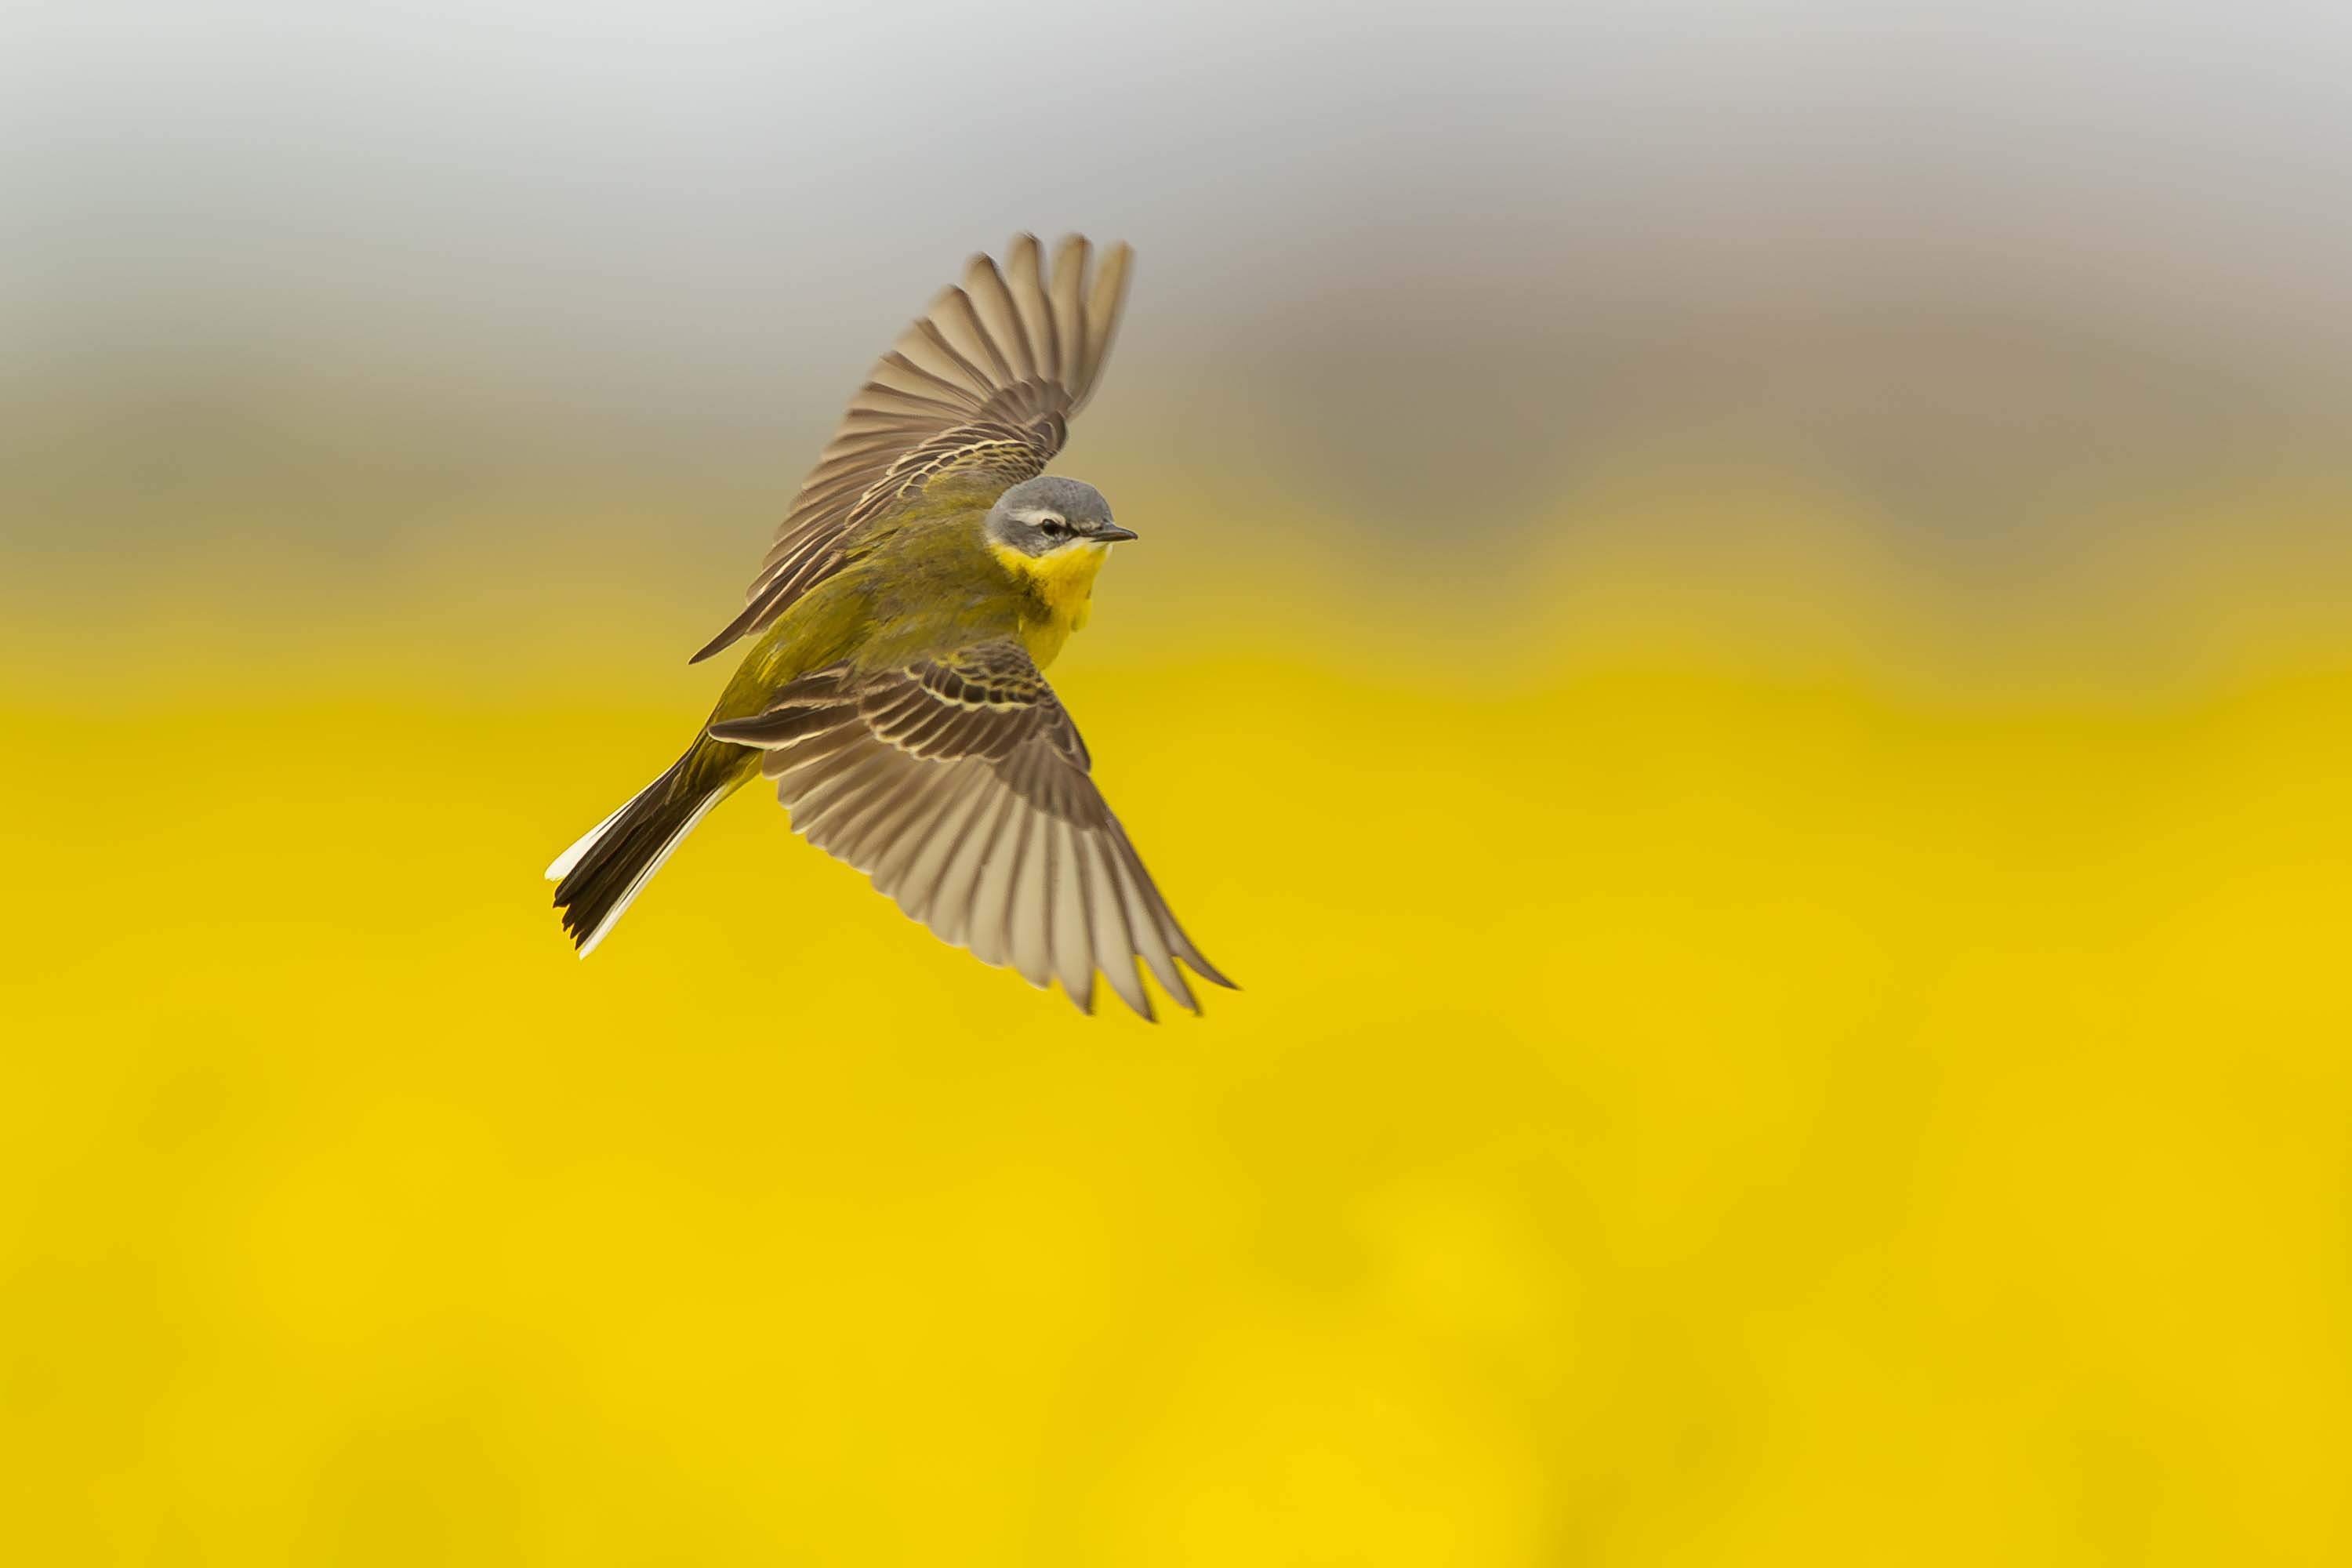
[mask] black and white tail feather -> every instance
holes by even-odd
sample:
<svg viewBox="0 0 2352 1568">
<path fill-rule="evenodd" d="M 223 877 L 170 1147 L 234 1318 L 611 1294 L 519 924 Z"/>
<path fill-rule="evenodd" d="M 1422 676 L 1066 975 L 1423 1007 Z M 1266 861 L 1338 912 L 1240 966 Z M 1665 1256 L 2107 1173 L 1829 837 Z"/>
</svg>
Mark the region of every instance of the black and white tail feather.
<svg viewBox="0 0 2352 1568">
<path fill-rule="evenodd" d="M 726 783 L 709 787 L 689 781 L 688 754 L 559 856 L 546 869 L 546 878 L 557 883 L 554 900 L 583 959 L 593 951 L 648 881 L 705 816 L 731 791 Z"/>
</svg>

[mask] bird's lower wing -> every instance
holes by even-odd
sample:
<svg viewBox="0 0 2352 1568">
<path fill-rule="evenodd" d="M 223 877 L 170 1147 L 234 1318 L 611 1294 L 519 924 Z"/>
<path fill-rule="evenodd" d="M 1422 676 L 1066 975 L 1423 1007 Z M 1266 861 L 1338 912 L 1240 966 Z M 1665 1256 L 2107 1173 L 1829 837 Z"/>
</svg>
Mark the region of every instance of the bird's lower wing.
<svg viewBox="0 0 2352 1568">
<path fill-rule="evenodd" d="M 835 668 L 788 687 L 761 715 L 712 725 L 714 738 L 766 750 L 763 766 L 800 835 L 866 874 L 910 916 L 991 964 L 1011 965 L 1041 988 L 1056 979 L 1082 1010 L 1092 1011 L 1097 970 L 1129 1005 L 1148 1018 L 1153 1013 L 1136 965 L 1139 958 L 1182 1006 L 1200 1010 L 1179 961 L 1212 983 L 1231 986 L 1186 936 L 1090 777 L 1088 758 L 1076 730 L 1024 649 L 995 642 L 942 659 L 856 679 Z"/>
</svg>

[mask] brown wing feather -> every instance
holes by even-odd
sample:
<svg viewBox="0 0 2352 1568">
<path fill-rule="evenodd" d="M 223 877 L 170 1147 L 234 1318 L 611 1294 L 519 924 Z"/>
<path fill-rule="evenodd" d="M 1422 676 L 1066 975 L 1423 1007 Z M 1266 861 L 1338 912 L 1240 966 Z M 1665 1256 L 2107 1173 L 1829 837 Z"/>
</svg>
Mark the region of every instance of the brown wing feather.
<svg viewBox="0 0 2352 1568">
<path fill-rule="evenodd" d="M 1037 239 L 1024 234 L 1012 242 L 1005 272 L 985 255 L 971 258 L 960 286 L 947 289 L 877 363 L 793 502 L 748 591 L 744 611 L 693 657 L 698 661 L 768 626 L 803 593 L 841 566 L 847 537 L 856 527 L 910 500 L 945 474 L 974 476 L 999 490 L 1043 472 L 1066 438 L 1068 420 L 1087 403 L 1101 373 L 1124 303 L 1132 252 L 1125 244 L 1109 247 L 1096 268 L 1088 241 L 1074 236 L 1061 241 L 1047 272 Z"/>
<path fill-rule="evenodd" d="M 1139 959 L 1182 1005 L 1199 1011 L 1182 965 L 1216 984 L 1231 985 L 1186 936 L 1090 777 L 1090 759 L 1075 726 L 1024 648 L 1008 641 L 853 680 L 839 668 L 818 673 L 786 689 L 761 715 L 712 725 L 714 738 L 767 750 L 763 768 L 804 837 L 866 873 L 909 915 L 992 964 L 1011 964 L 1041 988 L 1057 978 L 1079 1007 L 1091 1012 L 1097 971 L 1141 1016 L 1153 1016 L 1137 965 Z"/>
</svg>

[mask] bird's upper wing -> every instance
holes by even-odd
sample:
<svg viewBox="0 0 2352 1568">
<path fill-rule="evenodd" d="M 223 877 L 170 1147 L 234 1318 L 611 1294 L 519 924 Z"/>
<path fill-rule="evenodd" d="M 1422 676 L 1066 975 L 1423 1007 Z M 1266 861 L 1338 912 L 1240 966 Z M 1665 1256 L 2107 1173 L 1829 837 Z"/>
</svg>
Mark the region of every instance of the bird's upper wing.
<svg viewBox="0 0 2352 1568">
<path fill-rule="evenodd" d="M 761 772 L 774 780 L 797 833 L 867 875 L 909 915 L 992 964 L 1011 964 L 1041 988 L 1055 976 L 1080 1008 L 1092 1011 L 1096 969 L 1137 1013 L 1152 1016 L 1135 963 L 1139 957 L 1181 1005 L 1199 1011 L 1178 959 L 1214 984 L 1231 986 L 1184 934 L 1090 777 L 1090 759 L 1076 728 L 1026 652 L 1016 643 L 1000 640 L 888 671 L 859 676 L 837 666 L 784 688 L 762 715 L 712 724 L 712 737 L 767 751 Z"/>
<path fill-rule="evenodd" d="M 1066 439 L 1067 420 L 1087 402 L 1105 362 L 1124 302 L 1133 252 L 1124 244 L 1111 246 L 1090 269 L 1091 246 L 1075 235 L 1061 240 L 1047 270 L 1036 238 L 1024 234 L 1013 241 L 1003 272 L 984 254 L 971 258 L 961 286 L 948 288 L 875 367 L 783 521 L 735 620 L 693 657 L 698 661 L 770 624 L 801 595 L 841 566 L 845 537 L 854 527 L 912 498 L 943 475 L 980 476 L 1000 490 L 1042 472 Z"/>
</svg>

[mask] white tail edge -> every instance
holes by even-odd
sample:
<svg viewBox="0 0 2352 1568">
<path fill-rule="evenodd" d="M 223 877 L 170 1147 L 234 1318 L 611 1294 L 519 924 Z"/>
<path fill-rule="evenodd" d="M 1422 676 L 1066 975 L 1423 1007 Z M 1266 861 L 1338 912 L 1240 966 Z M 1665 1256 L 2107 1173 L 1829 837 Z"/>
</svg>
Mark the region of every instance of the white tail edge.
<svg viewBox="0 0 2352 1568">
<path fill-rule="evenodd" d="M 625 892 L 579 944 L 578 956 L 583 960 L 596 948 L 663 864 L 726 794 L 722 789 L 705 795 L 634 877 Z M 591 842 L 604 830 L 601 827 L 588 837 Z"/>
<path fill-rule="evenodd" d="M 574 842 L 547 867 L 544 875 L 547 880 L 559 881 L 569 873 L 637 798 L 634 797 Z"/>
</svg>

